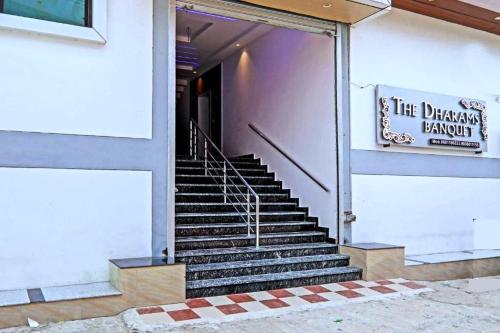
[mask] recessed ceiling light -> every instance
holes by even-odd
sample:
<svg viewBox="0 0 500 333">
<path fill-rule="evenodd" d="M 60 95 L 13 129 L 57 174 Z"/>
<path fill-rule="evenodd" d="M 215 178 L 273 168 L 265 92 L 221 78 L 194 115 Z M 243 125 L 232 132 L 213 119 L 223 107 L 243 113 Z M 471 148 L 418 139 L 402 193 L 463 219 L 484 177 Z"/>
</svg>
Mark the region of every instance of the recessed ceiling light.
<svg viewBox="0 0 500 333">
<path fill-rule="evenodd" d="M 193 71 L 193 74 L 197 74 L 197 71 Z"/>
<path fill-rule="evenodd" d="M 498 16 L 493 19 L 495 20 L 500 20 L 500 16 Z"/>
<path fill-rule="evenodd" d="M 241 45 L 242 44 L 236 43 L 236 47 L 240 47 Z"/>
<path fill-rule="evenodd" d="M 332 7 L 332 3 L 325 3 L 321 6 L 324 8 L 328 8 Z"/>
</svg>

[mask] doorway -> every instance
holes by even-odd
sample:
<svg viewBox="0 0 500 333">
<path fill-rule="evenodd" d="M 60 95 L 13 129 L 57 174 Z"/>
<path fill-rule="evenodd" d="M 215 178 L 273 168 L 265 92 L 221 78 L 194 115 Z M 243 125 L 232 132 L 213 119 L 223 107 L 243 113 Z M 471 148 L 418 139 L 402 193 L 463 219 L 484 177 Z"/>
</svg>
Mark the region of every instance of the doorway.
<svg viewBox="0 0 500 333">
<path fill-rule="evenodd" d="M 319 218 L 321 225 L 330 229 L 333 236 L 340 229 L 337 225 L 341 205 L 338 201 L 338 172 L 337 102 L 336 81 L 339 77 L 336 68 L 336 40 L 334 36 L 336 24 L 321 22 L 323 28 L 305 23 L 311 19 L 291 15 L 296 23 L 290 30 L 291 16 L 257 8 L 251 9 L 252 13 L 231 12 L 222 8 L 225 1 L 216 1 L 221 7 L 196 6 L 194 1 L 177 1 L 177 28 L 176 39 L 177 83 L 183 86 L 183 93 L 178 95 L 177 123 L 182 123 L 177 132 L 178 155 L 189 150 L 189 119 L 195 120 L 226 156 L 231 157 L 252 154 L 262 159 L 291 192 Z M 250 129 L 251 125 L 260 129 L 265 135 L 329 189 L 326 191 L 310 180 L 303 172 Z M 304 23 L 303 29 L 299 29 L 300 22 Z M 280 15 L 286 19 L 279 20 Z"/>
</svg>

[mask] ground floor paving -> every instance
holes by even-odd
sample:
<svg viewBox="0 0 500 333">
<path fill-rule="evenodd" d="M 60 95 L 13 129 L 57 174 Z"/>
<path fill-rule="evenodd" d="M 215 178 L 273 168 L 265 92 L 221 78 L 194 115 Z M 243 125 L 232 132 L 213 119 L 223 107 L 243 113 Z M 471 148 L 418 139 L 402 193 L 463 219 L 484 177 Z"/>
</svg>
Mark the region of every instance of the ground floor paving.
<svg viewBox="0 0 500 333">
<path fill-rule="evenodd" d="M 461 280 L 431 283 L 427 282 L 408 282 L 400 279 L 371 282 L 357 281 L 353 283 L 335 284 L 247 294 L 192 300 L 182 304 L 129 310 L 119 316 L 113 317 L 53 324 L 34 329 L 38 332 L 72 333 L 77 332 L 107 332 L 111 333 L 132 332 L 263 332 L 301 332 L 485 332 L 499 332 L 500 322 L 500 278 L 483 278 L 471 280 Z M 0 333 L 19 333 L 30 332 L 29 328 L 0 329 Z"/>
</svg>

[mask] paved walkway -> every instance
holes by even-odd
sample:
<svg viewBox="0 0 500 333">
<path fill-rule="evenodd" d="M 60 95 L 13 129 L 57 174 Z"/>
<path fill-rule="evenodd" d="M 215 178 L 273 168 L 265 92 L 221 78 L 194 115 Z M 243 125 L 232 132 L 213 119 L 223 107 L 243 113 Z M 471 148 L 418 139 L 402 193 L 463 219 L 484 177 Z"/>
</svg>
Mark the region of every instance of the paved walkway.
<svg viewBox="0 0 500 333">
<path fill-rule="evenodd" d="M 169 307 L 156 307 L 130 310 L 117 317 L 103 318 L 54 324 L 36 329 L 37 332 L 50 333 L 96 332 L 103 333 L 142 332 L 186 332 L 201 333 L 220 332 L 224 333 L 251 332 L 265 333 L 346 332 L 399 332 L 482 332 L 500 332 L 500 278 L 484 278 L 480 279 L 432 283 L 418 283 L 408 288 L 407 282 L 400 280 L 393 280 L 379 283 L 356 281 L 361 287 L 353 285 L 326 285 L 303 288 L 304 295 L 299 295 L 297 288 L 281 291 L 270 291 L 263 299 L 257 300 L 266 293 L 240 295 L 236 297 L 218 298 L 219 303 L 213 298 L 189 301 L 176 310 Z M 342 297 L 342 290 L 348 293 L 355 292 L 364 296 L 343 299 L 339 299 L 331 293 L 335 293 Z M 182 318 L 175 311 L 190 310 L 200 318 Z M 29 328 L 17 328 L 6 330 L 0 330 L 0 333 L 21 333 L 30 332 Z M 247 305 L 254 302 L 259 302 L 267 309 L 255 312 Z M 386 290 L 378 287 L 385 287 L 396 291 L 369 295 L 369 290 Z M 233 307 L 217 307 L 231 304 L 238 305 L 238 313 L 230 314 Z M 306 299 L 318 299 L 317 295 L 328 300 L 319 302 L 311 302 Z M 281 301 L 289 305 L 275 308 L 270 304 L 282 304 Z M 430 293 L 423 285 L 436 291 Z M 301 301 L 300 305 L 289 304 Z M 242 307 L 247 312 L 240 312 Z"/>
<path fill-rule="evenodd" d="M 329 306 L 354 303 L 431 291 L 423 285 L 403 279 L 394 279 L 371 282 L 358 281 L 335 283 L 249 293 L 193 299 L 188 300 L 184 303 L 142 308 L 127 313 L 126 320 L 135 328 L 142 331 L 150 331 L 154 329 L 168 327 L 179 327 L 189 325 L 197 325 L 205 323 L 217 323 L 223 321 L 236 321 L 249 318 L 274 316 L 281 313 L 313 308 L 320 305 Z"/>
</svg>

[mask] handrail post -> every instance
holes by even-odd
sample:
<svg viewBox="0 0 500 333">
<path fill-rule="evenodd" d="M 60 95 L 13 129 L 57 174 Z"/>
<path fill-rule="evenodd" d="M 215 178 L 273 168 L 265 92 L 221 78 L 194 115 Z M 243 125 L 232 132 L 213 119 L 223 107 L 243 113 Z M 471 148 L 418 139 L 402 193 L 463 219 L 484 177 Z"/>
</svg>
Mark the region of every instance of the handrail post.
<svg viewBox="0 0 500 333">
<path fill-rule="evenodd" d="M 204 150 L 205 166 L 205 176 L 209 175 L 208 174 L 208 152 L 207 141 L 205 137 L 204 144 Z"/>
<path fill-rule="evenodd" d="M 224 161 L 223 168 L 223 178 L 224 188 L 224 203 L 227 203 L 227 176 L 226 161 Z"/>
<path fill-rule="evenodd" d="M 190 158 L 193 158 L 193 122 L 191 119 L 189 123 L 190 139 Z"/>
<path fill-rule="evenodd" d="M 248 222 L 247 220 L 248 226 L 248 237 L 250 237 L 250 231 L 251 215 L 250 204 L 250 192 L 247 188 L 247 210 Z"/>
<path fill-rule="evenodd" d="M 197 160 L 198 141 L 197 128 L 196 126 L 194 129 L 194 159 Z"/>
<path fill-rule="evenodd" d="M 256 248 L 259 248 L 260 244 L 260 204 L 260 200 L 259 196 L 256 196 L 256 237 Z"/>
</svg>

